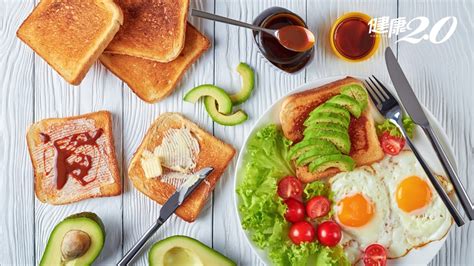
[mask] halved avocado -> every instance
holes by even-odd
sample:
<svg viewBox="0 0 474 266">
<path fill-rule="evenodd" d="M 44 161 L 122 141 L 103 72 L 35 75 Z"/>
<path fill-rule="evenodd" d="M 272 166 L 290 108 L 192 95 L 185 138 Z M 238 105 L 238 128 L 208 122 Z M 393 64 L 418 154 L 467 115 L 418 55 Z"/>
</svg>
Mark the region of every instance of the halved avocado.
<svg viewBox="0 0 474 266">
<path fill-rule="evenodd" d="M 329 123 L 338 124 L 346 128 L 348 128 L 350 123 L 350 119 L 346 119 L 346 118 L 337 114 L 331 113 L 316 113 L 310 117 L 304 122 L 304 126 L 308 127 L 315 124 L 324 123 Z"/>
<path fill-rule="evenodd" d="M 237 125 L 242 123 L 248 119 L 248 115 L 243 111 L 239 110 L 232 114 L 228 115 L 220 113 L 218 109 L 218 105 L 217 101 L 213 98 L 209 96 L 208 96 L 204 98 L 204 103 L 206 110 L 210 116 L 213 120 L 214 121 L 222 125 L 228 126 L 232 126 Z"/>
<path fill-rule="evenodd" d="M 303 139 L 302 141 L 296 144 L 290 148 L 289 154 L 289 158 L 291 159 L 295 159 L 299 157 L 299 156 L 307 151 L 315 149 L 320 149 L 326 151 L 335 153 L 339 152 L 339 151 L 336 146 L 332 143 L 326 140 L 320 139 Z"/>
<path fill-rule="evenodd" d="M 91 265 L 99 255 L 103 247 L 105 239 L 105 230 L 102 222 L 96 214 L 88 212 L 83 212 L 68 217 L 55 226 L 51 233 L 40 263 L 40 265 L 48 266 L 51 265 Z"/>
<path fill-rule="evenodd" d="M 255 79 L 255 75 L 254 72 L 250 66 L 245 63 L 241 62 L 237 67 L 236 69 L 237 71 L 240 75 L 242 80 L 242 84 L 241 89 L 238 93 L 231 95 L 230 97 L 234 106 L 242 103 L 246 101 L 251 95 L 254 88 Z"/>
<path fill-rule="evenodd" d="M 223 89 L 213 85 L 209 84 L 205 84 L 196 87 L 187 92 L 184 97 L 184 101 L 195 103 L 202 97 L 212 97 L 217 101 L 218 105 L 218 112 L 225 114 L 230 114 L 232 111 L 232 101 L 230 97 Z"/>
<path fill-rule="evenodd" d="M 368 103 L 368 94 L 365 88 L 357 84 L 350 84 L 352 85 L 348 85 L 341 88 L 341 94 L 349 96 L 353 98 L 358 101 L 363 111 L 367 107 Z"/>
<path fill-rule="evenodd" d="M 305 138 L 312 139 L 316 138 L 317 139 L 321 139 L 326 140 L 331 142 L 337 147 L 339 151 L 345 154 L 349 154 L 351 146 L 350 138 L 348 133 L 343 133 L 335 131 L 329 130 L 318 130 L 316 131 L 312 131 L 306 135 L 305 134 Z"/>
<path fill-rule="evenodd" d="M 350 96 L 344 95 L 345 94 L 342 94 L 335 96 L 326 102 L 338 105 L 344 108 L 350 112 L 354 117 L 358 118 L 361 114 L 363 109 L 362 108 L 358 101 Z"/>
<path fill-rule="evenodd" d="M 303 135 L 309 134 L 311 131 L 322 130 L 330 130 L 337 131 L 343 133 L 347 133 L 348 131 L 348 129 L 338 124 L 330 123 L 321 123 L 317 124 L 311 125 L 309 127 L 305 128 L 304 132 L 303 130 Z"/>
<path fill-rule="evenodd" d="M 151 248 L 148 256 L 149 264 L 151 266 L 197 265 L 207 265 L 232 266 L 237 264 L 233 261 L 197 240 L 186 236 L 178 236 L 169 237 L 154 244 Z"/>
<path fill-rule="evenodd" d="M 352 171 L 355 166 L 355 162 L 350 156 L 341 154 L 321 156 L 309 164 L 308 168 L 310 172 L 322 172 L 330 168 L 337 168 L 342 171 Z"/>
<path fill-rule="evenodd" d="M 318 149 L 314 149 L 307 151 L 299 156 L 295 163 L 299 166 L 306 165 L 310 163 L 320 157 L 323 156 L 335 154 L 340 154 L 340 151 L 336 149 L 335 151 L 326 150 Z"/>
<path fill-rule="evenodd" d="M 350 113 L 344 108 L 342 108 L 338 105 L 330 103 L 324 103 L 313 110 L 309 115 L 309 117 L 318 113 L 322 113 L 320 112 L 327 113 L 332 113 L 340 115 L 344 117 L 345 117 L 346 121 L 350 119 Z"/>
</svg>

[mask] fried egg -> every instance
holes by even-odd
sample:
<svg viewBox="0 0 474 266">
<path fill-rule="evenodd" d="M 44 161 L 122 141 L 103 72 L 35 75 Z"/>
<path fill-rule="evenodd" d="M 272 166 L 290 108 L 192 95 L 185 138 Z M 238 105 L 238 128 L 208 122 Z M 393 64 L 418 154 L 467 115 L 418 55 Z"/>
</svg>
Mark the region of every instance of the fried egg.
<svg viewBox="0 0 474 266">
<path fill-rule="evenodd" d="M 335 220 L 340 224 L 343 231 L 344 242 L 357 241 L 357 246 L 362 249 L 373 243 L 379 243 L 386 246 L 390 245 L 390 239 L 391 235 L 388 221 L 390 218 L 390 211 L 388 193 L 383 189 L 384 185 L 382 181 L 370 167 L 362 167 L 350 172 L 344 172 L 337 175 L 329 180 L 333 193 L 333 199 L 334 203 L 333 208 Z M 353 242 L 350 246 L 354 246 Z"/>
<path fill-rule="evenodd" d="M 452 220 L 449 212 L 438 195 L 415 156 L 411 151 L 403 151 L 399 155 L 392 157 L 387 157 L 379 163 L 373 165 L 374 171 L 382 178 L 389 193 L 392 225 L 394 229 L 392 232 L 392 243 L 389 248 L 389 257 L 394 258 L 404 256 L 411 248 L 422 246 L 432 241 L 441 239 L 445 236 L 452 224 Z"/>
<path fill-rule="evenodd" d="M 372 165 L 358 168 L 353 171 L 337 174 L 329 180 L 333 194 L 333 203 L 334 218 L 341 226 L 343 233 L 341 243 L 349 260 L 353 263 L 357 262 L 368 245 L 376 243 L 385 246 L 389 258 L 396 258 L 404 256 L 412 249 L 443 238 L 449 230 L 453 222 L 449 212 L 434 189 L 421 166 L 411 151 L 402 151 L 398 156 L 387 156 L 381 161 Z M 439 177 L 449 192 L 452 188 L 445 178 Z"/>
</svg>

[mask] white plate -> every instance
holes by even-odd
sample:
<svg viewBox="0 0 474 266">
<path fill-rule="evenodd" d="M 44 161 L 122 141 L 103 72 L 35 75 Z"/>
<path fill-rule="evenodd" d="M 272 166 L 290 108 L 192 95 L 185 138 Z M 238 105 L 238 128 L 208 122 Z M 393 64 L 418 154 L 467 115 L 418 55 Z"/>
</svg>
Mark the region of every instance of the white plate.
<svg viewBox="0 0 474 266">
<path fill-rule="evenodd" d="M 250 133 L 247 137 L 241 150 L 238 159 L 234 182 L 234 208 L 239 219 L 240 228 L 247 241 L 259 258 L 267 265 L 272 265 L 265 251 L 255 246 L 251 239 L 250 234 L 242 228 L 240 214 L 238 210 L 239 202 L 239 198 L 235 191 L 242 178 L 240 172 L 242 165 L 243 157 L 246 153 L 246 149 L 249 136 L 251 136 L 259 129 L 264 126 L 272 123 L 276 124 L 280 124 L 279 115 L 281 109 L 281 105 L 284 99 L 288 95 L 285 95 L 264 112 L 264 114 L 257 120 Z M 439 241 L 435 241 L 419 249 L 413 249 L 409 254 L 402 258 L 388 261 L 388 265 L 426 265 L 434 258 L 439 251 L 445 241 L 447 236 Z M 425 159 L 436 173 L 445 174 L 441 166 L 430 143 L 421 130 L 417 128 L 413 142 Z M 448 144 L 448 139 L 441 127 L 432 114 L 425 108 L 425 112 L 432 126 L 437 133 L 452 163 L 454 157 L 452 148 Z M 303 85 L 288 94 L 289 95 L 294 93 L 312 89 L 345 77 L 346 76 L 337 76 L 322 79 L 310 82 Z M 387 86 L 393 93 L 394 91 L 391 86 Z M 355 78 L 364 79 L 359 77 Z"/>
</svg>

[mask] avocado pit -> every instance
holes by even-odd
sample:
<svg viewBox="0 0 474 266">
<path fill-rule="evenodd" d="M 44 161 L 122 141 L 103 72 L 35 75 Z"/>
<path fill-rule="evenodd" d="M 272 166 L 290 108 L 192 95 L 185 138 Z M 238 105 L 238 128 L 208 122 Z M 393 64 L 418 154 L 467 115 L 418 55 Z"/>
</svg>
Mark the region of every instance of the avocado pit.
<svg viewBox="0 0 474 266">
<path fill-rule="evenodd" d="M 89 235 L 85 232 L 80 230 L 69 230 L 64 236 L 63 240 L 61 244 L 61 253 L 64 260 L 67 261 L 73 260 L 82 256 L 89 250 L 91 243 L 91 239 Z"/>
</svg>

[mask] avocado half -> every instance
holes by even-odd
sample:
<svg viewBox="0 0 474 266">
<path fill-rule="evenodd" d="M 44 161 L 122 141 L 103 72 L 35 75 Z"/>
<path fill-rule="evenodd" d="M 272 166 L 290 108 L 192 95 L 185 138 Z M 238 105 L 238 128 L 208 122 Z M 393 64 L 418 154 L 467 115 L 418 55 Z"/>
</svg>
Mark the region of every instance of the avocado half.
<svg viewBox="0 0 474 266">
<path fill-rule="evenodd" d="M 59 223 L 55 227 L 51 233 L 40 263 L 40 265 L 48 266 L 51 265 L 91 265 L 99 255 L 104 245 L 105 237 L 105 231 L 103 223 L 96 214 L 89 212 L 84 212 L 69 216 Z"/>
<path fill-rule="evenodd" d="M 236 263 L 197 240 L 186 236 L 177 235 L 162 240 L 154 244 L 151 248 L 149 254 L 149 266 L 161 266 L 184 265 L 194 266 L 203 265 L 230 266 L 236 265 Z"/>
</svg>

